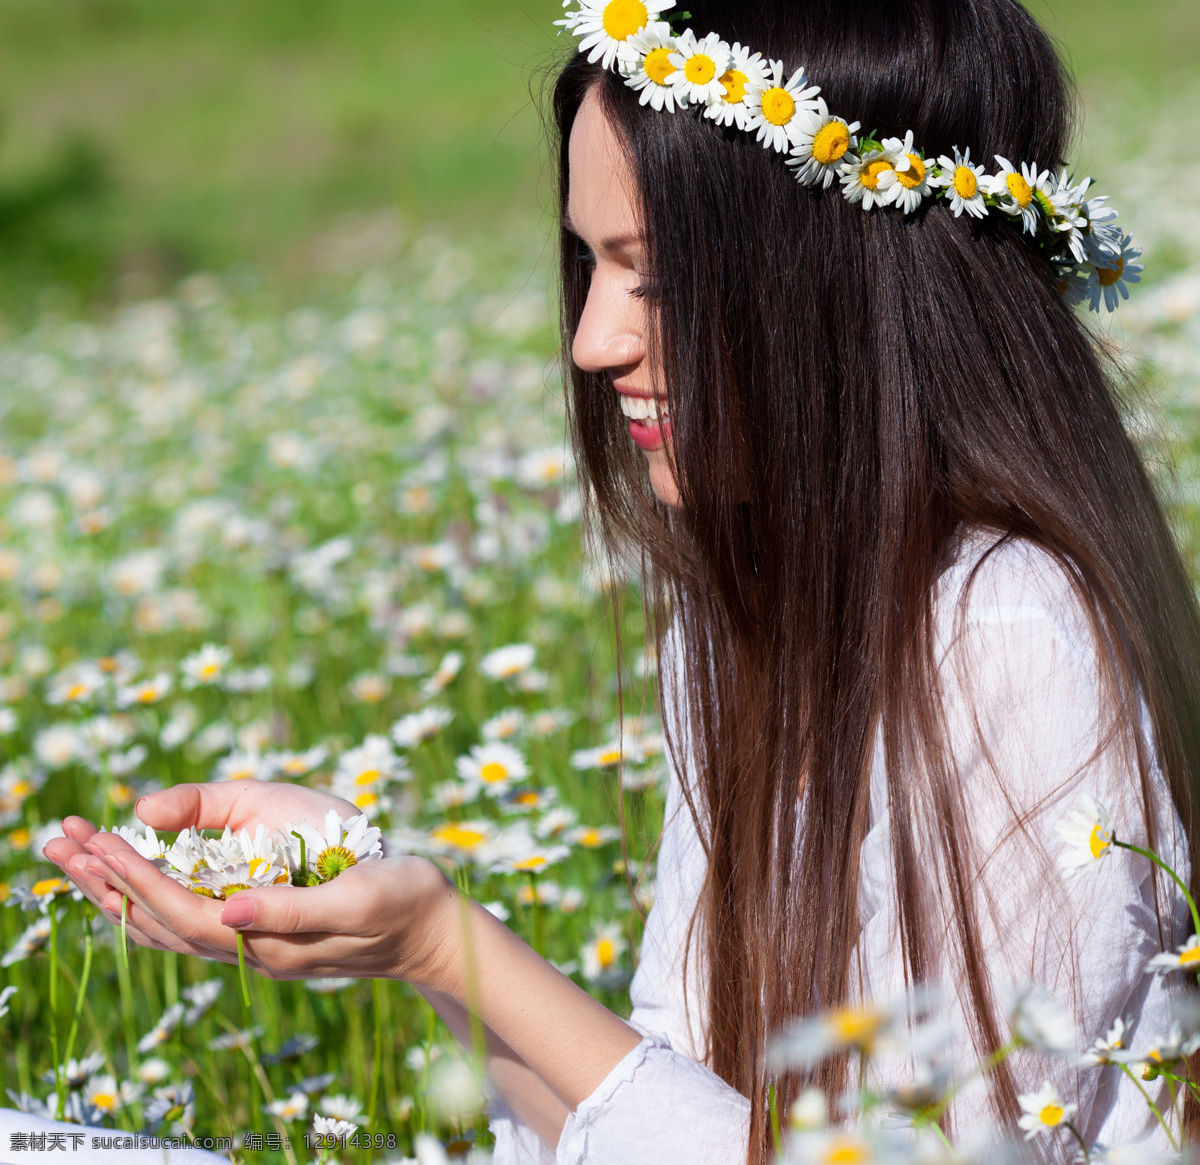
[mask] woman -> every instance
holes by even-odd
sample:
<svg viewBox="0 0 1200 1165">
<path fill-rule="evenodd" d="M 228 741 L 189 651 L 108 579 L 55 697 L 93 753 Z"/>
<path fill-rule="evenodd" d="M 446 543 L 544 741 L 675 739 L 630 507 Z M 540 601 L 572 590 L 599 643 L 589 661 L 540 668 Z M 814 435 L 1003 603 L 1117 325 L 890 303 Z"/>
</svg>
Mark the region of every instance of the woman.
<svg viewBox="0 0 1200 1165">
<path fill-rule="evenodd" d="M 594 523 L 609 545 L 643 550 L 673 767 L 656 888 L 628 1023 L 585 995 L 418 857 L 361 865 L 315 891 L 247 891 L 224 905 L 194 899 L 114 838 L 73 817 L 47 852 L 114 920 L 127 894 L 131 934 L 142 943 L 231 961 L 240 929 L 249 961 L 264 974 L 394 976 L 414 983 L 465 1041 L 470 1004 L 485 1024 L 500 1162 L 722 1162 L 769 1157 L 767 1038 L 790 1019 L 937 979 L 945 984 L 963 1068 L 1005 1043 L 1005 992 L 1032 979 L 1056 995 L 1090 1043 L 1117 1016 L 1149 1035 L 1168 1026 L 1166 981 L 1143 974 L 1148 955 L 1185 937 L 1186 909 L 1169 882 L 1132 857 L 1068 882 L 1056 869 L 1057 825 L 1086 791 L 1110 806 L 1124 840 L 1155 846 L 1185 877 L 1200 830 L 1200 632 L 1192 591 L 1089 335 L 1062 296 L 1057 273 L 1015 220 L 954 212 L 951 202 L 865 211 L 817 171 L 798 184 L 765 120 L 714 105 L 680 111 L 655 85 L 644 44 L 637 76 L 619 73 L 604 36 L 648 33 L 667 3 L 586 3 L 594 36 L 560 74 L 553 102 L 561 146 L 563 315 L 572 433 Z M 732 106 L 752 62 L 742 44 L 817 81 L 825 101 L 884 139 L 911 131 L 931 159 L 955 149 L 1058 169 L 1067 151 L 1071 110 L 1064 72 L 1045 36 L 1015 0 L 814 0 L 804 3 L 691 0 L 686 27 L 735 47 L 722 77 L 696 77 Z M 1154 1132 L 1136 1084 L 1023 1052 L 996 1071 L 992 1099 L 964 1096 L 949 1111 L 952 1130 L 1017 1119 L 1017 1095 L 1050 1079 L 1079 1104 L 1081 1135 L 1092 1145 Z M 156 829 L 253 825 L 351 807 L 312 791 L 247 784 L 176 787 L 140 801 L 137 814 Z M 783 1107 L 813 1082 L 834 1094 L 852 1084 L 844 1056 L 776 1080 Z M 881 199 L 879 170 L 857 178 L 859 202 Z"/>
</svg>

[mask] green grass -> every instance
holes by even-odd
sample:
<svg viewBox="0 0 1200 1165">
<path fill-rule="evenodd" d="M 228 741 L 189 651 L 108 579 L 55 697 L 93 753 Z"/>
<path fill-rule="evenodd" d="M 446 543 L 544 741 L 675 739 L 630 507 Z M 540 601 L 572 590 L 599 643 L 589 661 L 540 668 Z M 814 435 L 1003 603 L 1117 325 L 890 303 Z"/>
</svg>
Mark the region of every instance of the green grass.
<svg viewBox="0 0 1200 1165">
<path fill-rule="evenodd" d="M 566 45 L 553 37 L 556 0 L 208 0 L 0 0 L 0 307 L 24 308 L 44 302 L 47 284 L 74 288 L 74 304 L 115 291 L 126 297 L 163 290 L 188 271 L 249 264 L 289 286 L 306 286 L 329 265 L 317 240 L 332 231 L 353 234 L 345 216 L 393 210 L 412 232 L 435 226 L 452 232 L 536 211 L 548 201 L 541 117 L 531 93 Z M 1062 45 L 1092 102 L 1129 87 L 1154 91 L 1168 87 L 1200 59 L 1200 9 L 1190 0 L 1032 0 L 1031 7 Z"/>
</svg>

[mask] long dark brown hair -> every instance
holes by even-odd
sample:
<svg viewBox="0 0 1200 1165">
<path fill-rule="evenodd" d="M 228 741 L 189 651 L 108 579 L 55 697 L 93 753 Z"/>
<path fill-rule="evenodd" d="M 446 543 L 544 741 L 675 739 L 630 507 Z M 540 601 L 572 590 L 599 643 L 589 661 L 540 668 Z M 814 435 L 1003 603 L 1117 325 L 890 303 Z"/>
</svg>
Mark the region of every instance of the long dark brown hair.
<svg viewBox="0 0 1200 1165">
<path fill-rule="evenodd" d="M 976 1045 L 984 1053 L 1005 1040 L 980 945 L 971 880 L 979 864 L 961 827 L 963 803 L 945 747 L 933 647 L 931 597 L 961 529 L 981 526 L 1040 546 L 1067 571 L 1094 625 L 1115 726 L 1131 735 L 1148 837 L 1154 842 L 1149 769 L 1161 765 L 1193 851 L 1200 840 L 1200 622 L 1192 589 L 1145 470 L 1122 425 L 1117 392 L 1090 333 L 1060 298 L 1049 266 L 1011 221 L 956 219 L 943 202 L 909 217 L 893 209 L 866 213 L 832 190 L 807 188 L 750 134 L 643 108 L 621 77 L 577 56 L 561 71 L 554 93 L 562 206 L 569 186 L 567 142 L 581 101 L 593 87 L 623 139 L 638 184 L 649 257 L 654 349 L 669 400 L 681 508 L 671 512 L 655 501 L 607 377 L 574 369 L 568 354 L 588 294 L 590 267 L 575 235 L 562 229 L 562 317 L 570 422 L 592 530 L 610 549 L 641 548 L 648 619 L 660 640 L 669 615 L 679 630 L 687 732 L 667 718 L 668 740 L 680 773 L 692 762 L 697 784 L 684 790 L 707 850 L 708 873 L 693 934 L 704 944 L 708 1064 L 752 1101 L 751 1160 L 767 1159 L 764 1050 L 769 1034 L 787 1020 L 852 998 L 852 954 L 858 938 L 859 851 L 868 826 L 873 747 L 881 734 L 886 765 L 901 942 L 909 982 L 937 977 L 951 942 Z M 1014 0 L 689 0 L 690 27 L 749 45 L 792 70 L 802 63 L 833 109 L 883 136 L 911 130 L 930 158 L 967 146 L 975 158 L 1064 163 L 1072 129 L 1072 88 L 1048 37 Z M 778 1081 L 782 1106 L 810 1079 L 836 1092 L 846 1081 L 846 1062 L 833 1059 L 809 1076 Z M 1139 692 L 1149 710 L 1158 756 L 1147 756 L 1137 729 Z M 931 877 L 954 936 L 948 940 L 928 910 Z M 1013 1079 L 998 1075 L 1000 1117 L 1016 1111 Z M 917 859 L 928 839 L 935 846 L 932 867 Z"/>
</svg>

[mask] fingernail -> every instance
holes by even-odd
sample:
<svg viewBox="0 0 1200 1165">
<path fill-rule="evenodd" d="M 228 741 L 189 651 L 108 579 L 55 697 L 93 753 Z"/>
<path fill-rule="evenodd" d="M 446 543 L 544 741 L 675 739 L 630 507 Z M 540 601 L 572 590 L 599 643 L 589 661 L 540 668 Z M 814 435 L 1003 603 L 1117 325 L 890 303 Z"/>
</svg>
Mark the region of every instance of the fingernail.
<svg viewBox="0 0 1200 1165">
<path fill-rule="evenodd" d="M 127 878 L 125 866 L 121 860 L 113 856 L 105 856 L 104 860 L 117 876 L 123 879 Z"/>
<path fill-rule="evenodd" d="M 77 854 L 72 856 L 67 865 L 68 872 L 77 875 L 81 875 L 86 872 L 89 859 L 83 855 Z"/>
<path fill-rule="evenodd" d="M 256 904 L 251 900 L 234 899 L 226 902 L 221 912 L 221 923 L 229 927 L 243 927 L 253 922 L 256 914 Z"/>
<path fill-rule="evenodd" d="M 95 859 L 87 859 L 84 864 L 84 872 L 94 877 L 107 878 L 109 870 L 103 863 Z"/>
</svg>

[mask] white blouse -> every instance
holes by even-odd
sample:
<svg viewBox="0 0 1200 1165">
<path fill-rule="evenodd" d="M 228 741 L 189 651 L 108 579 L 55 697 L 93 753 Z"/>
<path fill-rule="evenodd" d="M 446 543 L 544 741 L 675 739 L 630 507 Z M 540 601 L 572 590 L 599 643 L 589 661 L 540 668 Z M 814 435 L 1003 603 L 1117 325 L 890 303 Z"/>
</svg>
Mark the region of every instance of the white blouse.
<svg viewBox="0 0 1200 1165">
<path fill-rule="evenodd" d="M 1132 1048 L 1141 1049 L 1170 1029 L 1169 979 L 1144 973 L 1159 944 L 1149 862 L 1120 850 L 1089 875 L 1064 882 L 1053 870 L 1062 842 L 1055 828 L 1086 791 L 1106 805 L 1123 840 L 1144 839 L 1137 772 L 1122 746 L 1101 734 L 1098 654 L 1087 616 L 1066 575 L 1048 554 L 1024 541 L 1009 541 L 982 561 L 962 611 L 958 610 L 968 576 L 998 539 L 978 530 L 961 539 L 953 563 L 938 582 L 934 608 L 938 664 L 952 752 L 981 861 L 976 882 L 983 953 L 998 997 L 1029 982 L 1040 985 L 1072 1013 L 1086 1047 L 1119 1017 L 1132 1020 Z M 622 1165 L 641 1160 L 663 1165 L 727 1165 L 745 1158 L 750 1102 L 700 1062 L 705 1020 L 704 979 L 693 935 L 685 999 L 683 965 L 686 932 L 705 876 L 704 852 L 672 766 L 655 894 L 632 987 L 632 1025 L 646 1037 L 568 1118 L 554 1153 L 499 1102 L 494 1106 L 495 1165 Z M 862 982 L 862 997 L 885 1001 L 903 993 L 903 977 L 882 752 L 878 740 L 871 786 L 871 825 L 861 850 L 859 909 L 862 928 L 852 982 Z M 1147 1137 L 1156 1145 L 1167 1143 L 1134 1084 L 1112 1068 L 1082 1070 L 1026 1049 L 1009 1060 L 1021 1092 L 1053 1080 L 1066 1101 L 1078 1103 L 1077 1119 L 1087 1143 L 1111 1145 Z M 1158 767 L 1152 772 L 1158 851 L 1188 880 L 1187 841 Z M 958 1098 L 952 1114 L 957 1129 L 975 1128 L 989 1119 L 986 1096 L 977 1091 Z M 1189 931 L 1187 903 L 1169 883 L 1163 900 L 1176 931 L 1166 941 L 1179 943 Z M 944 985 L 952 1021 L 965 1029 L 955 982 Z M 881 1086 L 904 1081 L 907 1066 L 879 1067 Z M 955 1041 L 963 1071 L 978 1061 L 965 1037 Z M 1155 756 L 1144 706 L 1141 730 Z M 1062 1159 L 1072 1156 L 1063 1133 Z"/>
</svg>

